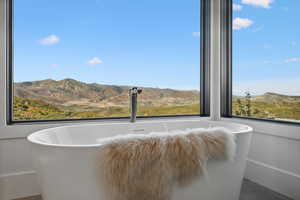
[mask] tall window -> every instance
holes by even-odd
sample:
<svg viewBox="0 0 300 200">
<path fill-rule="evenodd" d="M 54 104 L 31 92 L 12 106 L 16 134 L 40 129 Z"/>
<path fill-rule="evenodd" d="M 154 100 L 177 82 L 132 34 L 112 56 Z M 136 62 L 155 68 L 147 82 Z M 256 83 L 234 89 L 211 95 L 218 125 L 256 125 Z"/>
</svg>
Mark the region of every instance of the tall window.
<svg viewBox="0 0 300 200">
<path fill-rule="evenodd" d="M 300 1 L 274 0 L 254 1 L 256 0 L 234 0 L 233 5 L 233 75 L 233 99 L 232 114 L 239 116 L 269 119 L 276 120 L 283 120 L 299 122 L 300 118 L 300 29 L 299 23 L 300 15 L 299 11 L 300 7 Z"/>
<path fill-rule="evenodd" d="M 13 70 L 12 79 L 12 121 L 96 118 L 125 117 L 129 115 L 129 102 L 128 91 L 131 86 L 143 87 L 143 91 L 139 98 L 138 116 L 185 115 L 200 115 L 200 0 L 154 0 L 148 1 L 140 0 L 122 1 L 100 0 L 75 1 L 67 0 L 14 0 L 13 7 L 13 54 L 11 66 Z"/>
</svg>

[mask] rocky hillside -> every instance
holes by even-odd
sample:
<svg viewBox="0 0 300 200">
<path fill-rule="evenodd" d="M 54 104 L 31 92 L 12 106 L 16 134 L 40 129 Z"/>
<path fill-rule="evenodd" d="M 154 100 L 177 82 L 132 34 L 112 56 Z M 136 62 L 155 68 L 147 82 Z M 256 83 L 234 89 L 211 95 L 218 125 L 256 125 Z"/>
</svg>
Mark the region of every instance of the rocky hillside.
<svg viewBox="0 0 300 200">
<path fill-rule="evenodd" d="M 291 96 L 285 95 L 274 93 L 269 92 L 262 95 L 253 97 L 252 101 L 253 100 L 256 101 L 272 103 L 276 104 L 291 103 L 300 103 L 300 96 Z"/>
<path fill-rule="evenodd" d="M 272 119 L 283 120 L 300 120 L 300 96 L 291 96 L 268 92 L 264 94 L 257 96 L 251 96 L 250 103 L 246 97 L 236 96 L 233 100 L 233 114 L 241 116 L 252 117 Z"/>
<path fill-rule="evenodd" d="M 14 86 L 14 94 L 16 97 L 36 99 L 61 107 L 67 107 L 71 109 L 83 109 L 98 108 L 118 106 L 128 106 L 129 103 L 128 90 L 132 87 L 128 86 L 105 85 L 94 83 L 89 84 L 72 79 L 66 79 L 58 81 L 50 79 L 45 80 L 15 83 Z M 147 88 L 143 88 L 143 92 L 140 96 L 140 104 L 148 106 L 176 106 L 193 104 L 199 102 L 199 91 L 184 91 L 169 89 Z"/>
</svg>

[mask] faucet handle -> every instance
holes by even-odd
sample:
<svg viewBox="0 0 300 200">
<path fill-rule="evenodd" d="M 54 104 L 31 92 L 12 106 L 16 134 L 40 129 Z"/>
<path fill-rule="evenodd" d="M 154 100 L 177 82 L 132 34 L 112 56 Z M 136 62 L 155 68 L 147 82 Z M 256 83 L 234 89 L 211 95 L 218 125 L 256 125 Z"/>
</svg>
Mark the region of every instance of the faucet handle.
<svg viewBox="0 0 300 200">
<path fill-rule="evenodd" d="M 141 89 L 143 88 L 137 88 L 137 93 L 140 94 L 141 94 L 143 90 Z"/>
<path fill-rule="evenodd" d="M 142 88 L 135 87 L 131 87 L 133 88 L 129 89 L 129 93 L 132 94 L 138 94 L 142 93 Z"/>
</svg>

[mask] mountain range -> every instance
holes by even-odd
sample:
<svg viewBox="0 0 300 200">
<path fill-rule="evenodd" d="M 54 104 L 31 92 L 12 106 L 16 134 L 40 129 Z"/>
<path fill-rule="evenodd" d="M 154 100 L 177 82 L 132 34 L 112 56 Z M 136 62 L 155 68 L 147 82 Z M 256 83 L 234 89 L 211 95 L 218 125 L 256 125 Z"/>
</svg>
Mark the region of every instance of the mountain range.
<svg viewBox="0 0 300 200">
<path fill-rule="evenodd" d="M 55 80 L 47 79 L 45 80 L 35 81 L 14 83 L 14 96 L 24 98 L 37 99 L 56 106 L 72 109 L 87 109 L 109 107 L 123 107 L 129 105 L 129 89 L 133 86 L 106 85 L 94 83 L 86 83 L 71 79 Z M 199 91 L 193 90 L 179 90 L 144 87 L 142 93 L 139 97 L 139 101 L 140 105 L 149 106 L 179 106 L 199 103 Z"/>
<path fill-rule="evenodd" d="M 93 83 L 86 83 L 71 79 L 55 80 L 47 79 L 45 80 L 14 83 L 14 119 L 18 120 L 43 119 L 59 119 L 82 118 L 117 117 L 129 115 L 129 89 L 133 86 L 108 85 Z M 200 107 L 199 102 L 200 96 L 200 92 L 195 90 L 184 90 L 166 89 L 143 87 L 143 92 L 139 96 L 138 101 L 139 105 L 138 114 L 140 116 L 174 115 L 193 114 L 199 114 Z M 292 120 L 300 120 L 300 96 L 291 96 L 268 92 L 264 94 L 250 97 L 251 101 L 251 115 L 252 117 Z M 247 109 L 247 102 L 244 96 L 233 96 L 233 114 L 243 116 L 246 114 L 243 110 Z"/>
<path fill-rule="evenodd" d="M 129 102 L 129 96 L 128 94 L 129 90 L 132 86 L 107 85 L 94 83 L 86 83 L 71 79 L 65 79 L 57 81 L 50 79 L 45 79 L 47 80 L 14 83 L 14 95 L 18 97 L 36 99 L 42 100 L 48 103 L 60 106 L 71 107 L 75 106 L 85 108 L 97 108 L 115 106 L 128 106 Z M 139 102 L 141 105 L 154 106 L 173 106 L 194 104 L 199 102 L 199 91 L 193 90 L 185 90 L 165 89 L 144 87 L 142 93 L 139 98 Z M 286 103 L 300 103 L 300 96 L 291 96 L 268 92 L 264 94 L 250 97 L 253 101 L 279 104 Z M 234 96 L 234 99 L 240 98 L 243 99 L 243 97 Z"/>
</svg>

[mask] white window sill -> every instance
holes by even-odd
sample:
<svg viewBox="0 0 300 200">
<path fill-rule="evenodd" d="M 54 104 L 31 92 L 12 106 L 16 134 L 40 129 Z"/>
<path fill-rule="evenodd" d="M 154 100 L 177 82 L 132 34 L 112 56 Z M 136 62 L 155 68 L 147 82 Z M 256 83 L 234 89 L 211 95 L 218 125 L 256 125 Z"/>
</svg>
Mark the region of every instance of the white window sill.
<svg viewBox="0 0 300 200">
<path fill-rule="evenodd" d="M 281 123 L 272 122 L 255 120 L 250 119 L 234 118 L 222 118 L 222 120 L 226 121 L 235 122 L 248 125 L 254 128 L 254 132 L 258 134 L 273 135 L 271 136 L 281 137 L 286 139 L 295 140 L 299 140 L 300 142 L 300 125 L 287 124 Z"/>
</svg>

